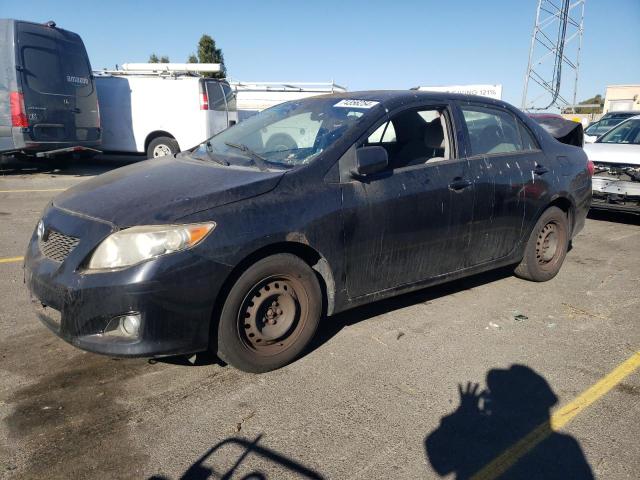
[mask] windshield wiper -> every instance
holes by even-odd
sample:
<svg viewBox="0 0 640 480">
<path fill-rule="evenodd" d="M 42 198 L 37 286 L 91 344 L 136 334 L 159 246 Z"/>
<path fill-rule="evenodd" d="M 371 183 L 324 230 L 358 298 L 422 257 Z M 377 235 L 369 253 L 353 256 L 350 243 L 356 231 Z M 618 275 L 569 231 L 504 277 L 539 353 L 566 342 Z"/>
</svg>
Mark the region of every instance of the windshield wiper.
<svg viewBox="0 0 640 480">
<path fill-rule="evenodd" d="M 268 170 L 265 159 L 257 153 L 249 148 L 249 147 L 243 144 L 238 144 L 230 142 L 224 142 L 227 146 L 238 149 L 247 154 L 253 161 L 256 166 L 262 171 Z"/>
<path fill-rule="evenodd" d="M 220 159 L 213 155 L 212 151 L 213 149 L 211 144 L 208 140 L 205 144 L 205 151 L 210 160 L 214 161 L 214 162 L 224 166 L 229 166 L 230 164 L 227 160 Z"/>
</svg>

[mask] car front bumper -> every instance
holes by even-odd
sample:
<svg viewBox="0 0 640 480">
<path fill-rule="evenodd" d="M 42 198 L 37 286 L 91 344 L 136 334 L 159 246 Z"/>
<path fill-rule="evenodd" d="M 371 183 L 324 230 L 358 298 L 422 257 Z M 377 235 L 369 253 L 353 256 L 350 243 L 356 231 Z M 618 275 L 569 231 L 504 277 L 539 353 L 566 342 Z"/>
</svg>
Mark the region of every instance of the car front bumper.
<svg viewBox="0 0 640 480">
<path fill-rule="evenodd" d="M 43 218 L 46 228 L 80 239 L 77 245 L 62 262 L 56 261 L 44 255 L 37 232 L 31 239 L 25 259 L 25 279 L 40 320 L 57 335 L 78 348 L 98 353 L 116 356 L 162 356 L 196 352 L 208 349 L 213 308 L 217 294 L 232 268 L 199 255 L 198 248 L 161 257 L 127 268 L 115 271 L 90 273 L 83 271 L 82 265 L 98 243 L 114 230 L 110 224 L 50 208 Z M 115 335 L 107 328 L 114 320 L 128 314 L 139 314 L 141 320 L 140 333 L 135 337 Z"/>
</svg>

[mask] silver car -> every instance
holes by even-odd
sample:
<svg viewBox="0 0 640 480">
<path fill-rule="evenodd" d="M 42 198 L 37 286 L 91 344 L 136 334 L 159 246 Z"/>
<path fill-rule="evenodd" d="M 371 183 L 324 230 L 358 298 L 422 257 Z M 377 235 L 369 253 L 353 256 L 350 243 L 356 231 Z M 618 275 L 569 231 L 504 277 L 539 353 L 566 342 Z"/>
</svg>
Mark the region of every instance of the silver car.
<svg viewBox="0 0 640 480">
<path fill-rule="evenodd" d="M 588 157 L 594 164 L 595 169 L 592 184 L 593 191 L 592 208 L 611 209 L 640 213 L 640 114 L 624 121 L 597 139 L 595 143 L 585 144 L 584 149 Z"/>
</svg>

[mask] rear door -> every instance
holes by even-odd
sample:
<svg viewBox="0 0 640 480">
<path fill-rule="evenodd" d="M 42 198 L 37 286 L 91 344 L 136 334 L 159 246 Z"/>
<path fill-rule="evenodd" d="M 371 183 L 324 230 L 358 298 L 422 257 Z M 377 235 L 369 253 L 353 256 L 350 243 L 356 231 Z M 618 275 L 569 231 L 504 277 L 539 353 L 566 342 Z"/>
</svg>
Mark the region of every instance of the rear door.
<svg viewBox="0 0 640 480">
<path fill-rule="evenodd" d="M 533 214 L 532 210 L 537 198 L 546 193 L 547 185 L 540 177 L 544 172 L 545 157 L 526 126 L 508 109 L 497 106 L 462 102 L 459 106 L 467 133 L 467 158 L 470 176 L 474 183 L 475 194 L 470 242 L 466 251 L 466 263 L 469 267 L 501 259 L 512 253 L 521 241 L 527 221 Z"/>
<path fill-rule="evenodd" d="M 97 108 L 97 100 L 90 68 L 84 47 L 79 37 L 75 34 L 49 27 L 18 21 L 16 34 L 17 46 L 18 69 L 21 73 L 22 90 L 33 142 L 74 142 L 88 140 L 97 140 L 99 122 Z"/>
<path fill-rule="evenodd" d="M 208 136 L 214 135 L 224 130 L 228 127 L 228 115 L 226 102 L 224 92 L 221 87 L 220 82 L 213 80 L 204 80 L 208 99 L 207 126 L 208 130 Z"/>
</svg>

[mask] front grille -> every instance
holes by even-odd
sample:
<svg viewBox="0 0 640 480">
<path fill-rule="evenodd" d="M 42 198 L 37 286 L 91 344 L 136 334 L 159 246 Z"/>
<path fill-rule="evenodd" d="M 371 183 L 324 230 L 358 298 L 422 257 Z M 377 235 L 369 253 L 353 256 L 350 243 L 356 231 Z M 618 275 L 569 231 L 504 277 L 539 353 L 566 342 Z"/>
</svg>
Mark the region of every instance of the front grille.
<svg viewBox="0 0 640 480">
<path fill-rule="evenodd" d="M 40 247 L 43 254 L 47 257 L 58 262 L 63 262 L 71 252 L 79 243 L 79 239 L 74 237 L 63 234 L 53 230 L 50 230 L 45 236 L 46 240 L 42 239 L 40 242 Z"/>
</svg>

